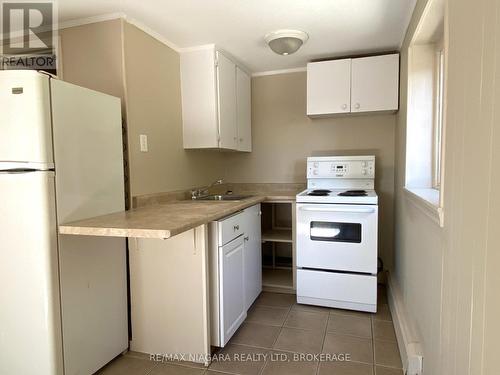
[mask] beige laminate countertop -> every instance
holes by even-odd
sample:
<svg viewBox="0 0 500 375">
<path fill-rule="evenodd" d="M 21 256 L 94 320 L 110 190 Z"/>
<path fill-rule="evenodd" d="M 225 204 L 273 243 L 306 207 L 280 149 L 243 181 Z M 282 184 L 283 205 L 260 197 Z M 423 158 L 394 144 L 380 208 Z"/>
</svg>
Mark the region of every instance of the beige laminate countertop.
<svg viewBox="0 0 500 375">
<path fill-rule="evenodd" d="M 266 200 L 294 200 L 296 197 L 281 195 L 260 195 L 254 196 L 238 201 L 174 201 L 167 203 L 149 206 L 68 223 L 59 226 L 59 233 L 73 235 L 110 236 L 115 237 L 158 238 L 165 239 L 207 223 L 224 217 Z"/>
</svg>

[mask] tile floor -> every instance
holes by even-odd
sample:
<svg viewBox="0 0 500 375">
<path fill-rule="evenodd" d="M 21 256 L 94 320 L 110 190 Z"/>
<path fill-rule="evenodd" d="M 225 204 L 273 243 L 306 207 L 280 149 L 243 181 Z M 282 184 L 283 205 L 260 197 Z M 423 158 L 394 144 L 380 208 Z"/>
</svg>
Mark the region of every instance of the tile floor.
<svg viewBox="0 0 500 375">
<path fill-rule="evenodd" d="M 207 370 L 200 365 L 187 363 L 161 363 L 151 362 L 146 355 L 131 352 L 116 359 L 100 371 L 100 375 L 219 375 L 223 374 L 258 375 L 402 375 L 401 362 L 385 291 L 381 289 L 379 293 L 379 305 L 377 314 L 371 314 L 295 304 L 295 295 L 263 292 L 252 307 L 246 320 L 224 349 L 218 352 L 225 358 L 248 358 L 252 355 L 253 361 L 214 361 Z M 311 358 L 320 353 L 349 353 L 351 361 L 316 361 L 297 357 L 297 353 L 310 354 Z"/>
</svg>

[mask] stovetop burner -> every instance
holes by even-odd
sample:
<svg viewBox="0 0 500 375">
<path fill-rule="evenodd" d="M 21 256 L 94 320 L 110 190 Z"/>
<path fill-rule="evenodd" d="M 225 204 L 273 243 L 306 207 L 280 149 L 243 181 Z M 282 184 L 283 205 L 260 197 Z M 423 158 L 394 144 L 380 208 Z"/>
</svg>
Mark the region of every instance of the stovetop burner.
<svg viewBox="0 0 500 375">
<path fill-rule="evenodd" d="M 332 190 L 324 189 L 316 189 L 311 191 L 306 195 L 313 196 L 328 196 L 331 191 Z"/>
<path fill-rule="evenodd" d="M 366 196 L 368 195 L 366 191 L 367 190 L 350 190 L 336 194 L 339 196 L 357 197 L 358 196 Z"/>
</svg>

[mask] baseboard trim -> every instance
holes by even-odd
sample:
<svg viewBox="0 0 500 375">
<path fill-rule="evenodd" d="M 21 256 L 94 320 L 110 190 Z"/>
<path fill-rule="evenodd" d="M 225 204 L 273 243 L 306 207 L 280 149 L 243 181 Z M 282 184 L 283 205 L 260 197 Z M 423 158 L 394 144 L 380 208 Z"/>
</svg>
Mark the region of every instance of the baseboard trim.
<svg viewBox="0 0 500 375">
<path fill-rule="evenodd" d="M 394 281 L 392 275 L 388 272 L 387 279 L 388 303 L 391 312 L 398 345 L 401 357 L 404 373 L 409 375 L 418 374 L 422 374 L 422 368 L 423 352 L 420 343 L 413 332 L 412 327 L 409 321 L 408 316 L 402 295 L 398 287 Z"/>
</svg>

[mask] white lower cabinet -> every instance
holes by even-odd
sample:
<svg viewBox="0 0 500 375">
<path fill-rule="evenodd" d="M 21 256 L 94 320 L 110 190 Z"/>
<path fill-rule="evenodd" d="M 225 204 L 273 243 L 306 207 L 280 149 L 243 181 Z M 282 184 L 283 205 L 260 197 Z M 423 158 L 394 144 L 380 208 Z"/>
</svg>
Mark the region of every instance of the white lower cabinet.
<svg viewBox="0 0 500 375">
<path fill-rule="evenodd" d="M 211 323 L 211 345 L 220 347 L 224 347 L 239 327 L 246 317 L 248 309 L 258 296 L 262 289 L 261 254 L 260 203 L 229 217 L 210 223 L 209 227 L 210 297 Z"/>
<path fill-rule="evenodd" d="M 129 239 L 131 322 L 132 338 L 129 349 L 138 352 L 185 356 L 195 362 L 206 363 L 205 359 L 210 353 L 210 344 L 207 339 L 210 324 L 209 295 L 207 288 L 207 227 L 203 225 L 166 239 L 147 238 Z"/>
<path fill-rule="evenodd" d="M 262 291 L 262 271 L 261 230 L 261 213 L 260 204 L 244 209 L 243 227 L 244 235 L 244 270 L 245 292 L 245 304 L 247 311 Z"/>
</svg>

